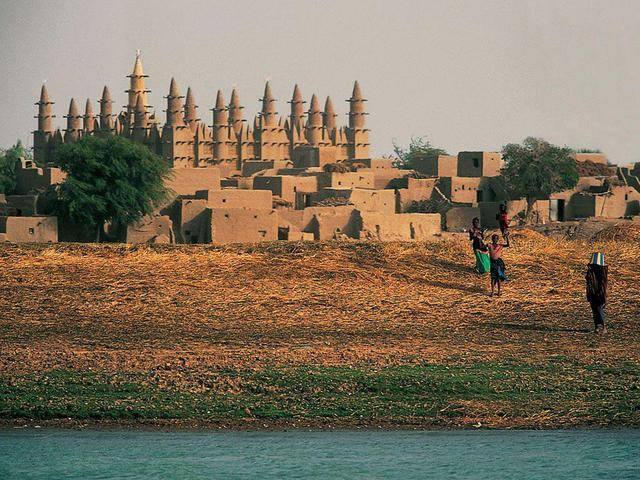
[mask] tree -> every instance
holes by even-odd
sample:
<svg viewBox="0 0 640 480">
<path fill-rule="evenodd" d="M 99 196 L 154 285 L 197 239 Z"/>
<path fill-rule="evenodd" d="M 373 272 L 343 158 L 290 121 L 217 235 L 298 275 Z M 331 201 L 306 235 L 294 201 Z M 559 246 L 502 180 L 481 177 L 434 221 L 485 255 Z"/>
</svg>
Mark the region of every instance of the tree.
<svg viewBox="0 0 640 480">
<path fill-rule="evenodd" d="M 164 185 L 164 180 L 168 176 L 169 168 L 165 161 L 144 146 L 124 138 L 115 136 L 106 138 L 86 137 L 74 143 L 62 145 L 58 151 L 57 160 L 59 165 L 67 174 L 66 180 L 57 189 L 57 196 L 55 210 L 58 215 L 88 233 L 95 232 L 97 241 L 100 241 L 104 223 L 109 222 L 121 227 L 132 223 L 149 214 L 168 197 L 168 192 Z"/>
<path fill-rule="evenodd" d="M 423 137 L 416 137 L 412 136 L 408 148 L 405 148 L 393 142 L 394 151 L 398 159 L 394 164 L 397 168 L 410 169 L 415 169 L 416 164 L 421 160 L 430 157 L 440 155 L 449 155 L 444 149 L 433 146 L 430 141 Z"/>
<path fill-rule="evenodd" d="M 16 186 L 16 170 L 21 157 L 31 159 L 31 155 L 24 147 L 21 141 L 17 140 L 16 144 L 10 148 L 5 150 L 0 150 L 0 193 L 9 194 L 14 193 Z"/>
<path fill-rule="evenodd" d="M 521 144 L 509 144 L 504 146 L 502 153 L 505 163 L 501 171 L 500 177 L 507 191 L 512 198 L 527 198 L 527 207 L 526 218 L 529 219 L 532 212 L 533 203 L 538 199 L 548 198 L 551 194 L 576 187 L 579 178 L 577 162 L 572 156 L 572 149 L 553 145 L 540 138 L 528 137 Z"/>
</svg>

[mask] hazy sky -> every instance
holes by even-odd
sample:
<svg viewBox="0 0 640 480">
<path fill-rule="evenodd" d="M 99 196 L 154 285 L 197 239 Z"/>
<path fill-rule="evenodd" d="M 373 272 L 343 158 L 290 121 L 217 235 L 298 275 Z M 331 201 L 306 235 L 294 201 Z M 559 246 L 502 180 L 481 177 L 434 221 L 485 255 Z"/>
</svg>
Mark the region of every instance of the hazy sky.
<svg viewBox="0 0 640 480">
<path fill-rule="evenodd" d="M 375 1 L 176 1 L 0 1 L 0 146 L 8 146 L 19 137 L 32 144 L 30 133 L 35 127 L 36 102 L 42 81 L 46 81 L 61 128 L 72 95 L 82 106 L 88 96 L 95 102 L 106 83 L 118 105 L 123 105 L 136 48 L 141 48 L 151 101 L 163 118 L 170 78 L 174 75 L 184 94 L 188 85 L 193 88 L 201 117 L 209 122 L 217 88 L 223 90 L 227 102 L 232 86 L 237 85 L 247 118 L 258 110 L 265 79 L 270 77 L 281 115 L 288 112 L 293 85 L 298 82 L 307 101 L 313 93 L 331 95 L 341 122 L 346 122 L 347 103 L 355 78 L 359 80 L 368 105 L 373 154 L 391 153 L 393 140 L 406 144 L 411 135 L 425 136 L 451 152 L 479 149 L 494 150 L 533 134 L 570 147 L 600 147 L 616 164 L 640 160 L 640 1 L 456 1 L 399 0 Z"/>
</svg>

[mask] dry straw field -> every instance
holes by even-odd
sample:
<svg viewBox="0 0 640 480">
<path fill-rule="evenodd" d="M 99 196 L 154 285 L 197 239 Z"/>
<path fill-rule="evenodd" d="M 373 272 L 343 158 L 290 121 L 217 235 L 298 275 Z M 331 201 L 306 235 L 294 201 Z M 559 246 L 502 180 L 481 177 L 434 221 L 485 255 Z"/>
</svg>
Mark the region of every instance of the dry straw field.
<svg viewBox="0 0 640 480">
<path fill-rule="evenodd" d="M 546 427 L 596 425 L 639 425 L 640 417 L 640 242 L 631 227 L 601 232 L 595 247 L 606 252 L 610 270 L 610 298 L 607 307 L 609 331 L 604 335 L 593 335 L 589 309 L 584 299 L 584 268 L 594 243 L 553 240 L 528 230 L 513 232 L 513 247 L 504 253 L 509 280 L 501 297 L 488 298 L 488 278 L 475 275 L 470 247 L 463 238 L 431 243 L 276 243 L 229 246 L 145 246 L 65 244 L 45 246 L 0 246 L 0 418 L 7 422 L 37 421 L 172 423 L 177 425 L 288 426 Z"/>
</svg>

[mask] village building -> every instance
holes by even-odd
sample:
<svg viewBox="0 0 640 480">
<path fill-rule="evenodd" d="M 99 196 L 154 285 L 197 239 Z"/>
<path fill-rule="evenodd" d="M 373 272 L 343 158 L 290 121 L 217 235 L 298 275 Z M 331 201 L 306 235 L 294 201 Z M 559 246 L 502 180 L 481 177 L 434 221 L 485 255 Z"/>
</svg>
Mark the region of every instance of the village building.
<svg viewBox="0 0 640 480">
<path fill-rule="evenodd" d="M 102 91 L 97 116 L 88 98 L 82 114 L 75 99 L 70 99 L 64 130 L 54 126 L 54 104 L 46 86 L 42 87 L 37 105 L 37 124 L 33 136 L 33 161 L 23 160 L 17 169 L 15 195 L 0 195 L 0 241 L 17 242 L 91 241 L 77 229 L 45 214 L 47 198 L 42 193 L 65 180 L 65 174 L 56 164 L 56 151 L 62 144 L 75 142 L 86 136 L 122 136 L 142 144 L 164 159 L 172 169 L 166 183 L 171 195 L 152 215 L 124 228 L 125 241 L 132 243 L 212 243 L 318 240 L 422 241 L 438 238 L 442 231 L 459 232 L 466 230 L 475 216 L 487 227 L 497 227 L 495 216 L 500 204 L 506 204 L 509 217 L 524 219 L 527 203 L 525 199 L 510 199 L 498 178 L 503 161 L 499 152 L 463 151 L 456 155 L 439 155 L 423 158 L 409 170 L 396 167 L 392 158 L 371 158 L 370 134 L 366 121 L 366 100 L 357 81 L 348 99 L 348 124 L 339 126 L 331 97 L 326 97 L 323 104 L 315 93 L 307 103 L 299 86 L 295 84 L 287 112 L 280 113 L 269 81 L 260 99 L 260 112 L 252 119 L 245 119 L 239 93 L 234 87 L 226 104 L 223 92 L 218 89 L 215 102 L 211 109 L 211 122 L 202 119 L 192 88 L 184 94 L 173 77 L 168 85 L 164 123 L 155 113 L 148 100 L 150 92 L 139 51 L 129 81 L 126 104 L 121 111 L 114 111 L 111 91 L 105 86 Z M 581 175 L 576 188 L 533 201 L 533 221 L 539 223 L 576 219 L 633 217 L 640 214 L 640 163 L 622 167 L 611 166 L 602 153 L 574 153 Z"/>
</svg>

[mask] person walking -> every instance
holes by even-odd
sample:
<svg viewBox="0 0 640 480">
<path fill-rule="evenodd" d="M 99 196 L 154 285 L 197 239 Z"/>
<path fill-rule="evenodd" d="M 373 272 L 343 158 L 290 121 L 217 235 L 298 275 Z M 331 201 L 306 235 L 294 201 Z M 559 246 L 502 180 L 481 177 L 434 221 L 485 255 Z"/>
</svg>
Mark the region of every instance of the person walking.
<svg viewBox="0 0 640 480">
<path fill-rule="evenodd" d="M 480 221 L 478 217 L 474 217 L 472 221 L 472 226 L 469 231 L 469 238 L 472 242 L 472 246 L 476 262 L 475 269 L 477 273 L 482 274 L 487 273 L 490 268 L 490 261 L 488 253 L 488 249 L 484 241 L 484 231 L 480 226 Z"/>
<path fill-rule="evenodd" d="M 594 333 L 606 333 L 604 307 L 605 309 L 608 281 L 608 266 L 605 265 L 604 253 L 596 252 L 592 256 L 585 275 L 586 283 L 586 296 L 592 310 L 594 322 Z"/>
<path fill-rule="evenodd" d="M 506 237 L 506 244 L 499 244 L 499 236 L 496 234 L 492 234 L 492 243 L 488 245 L 488 249 L 490 258 L 490 275 L 491 291 L 490 296 L 494 295 L 495 286 L 497 289 L 497 295 L 501 296 L 501 282 L 507 279 L 505 271 L 506 271 L 505 263 L 502 258 L 502 249 L 510 247 L 509 238 L 508 233 Z"/>
</svg>

